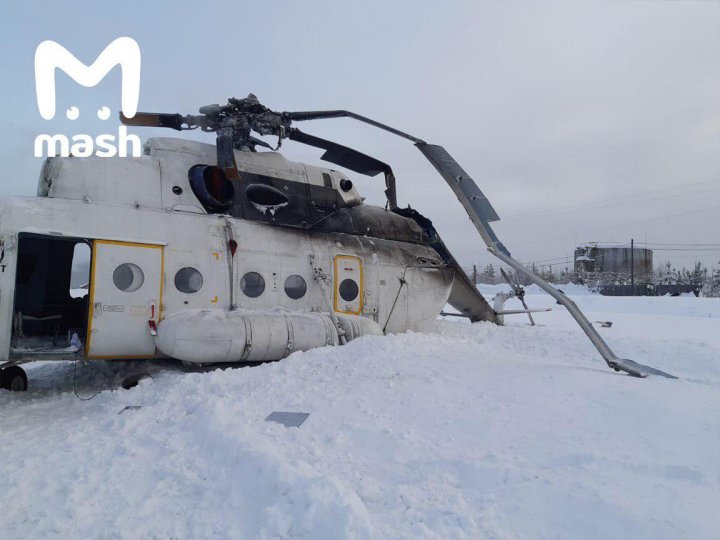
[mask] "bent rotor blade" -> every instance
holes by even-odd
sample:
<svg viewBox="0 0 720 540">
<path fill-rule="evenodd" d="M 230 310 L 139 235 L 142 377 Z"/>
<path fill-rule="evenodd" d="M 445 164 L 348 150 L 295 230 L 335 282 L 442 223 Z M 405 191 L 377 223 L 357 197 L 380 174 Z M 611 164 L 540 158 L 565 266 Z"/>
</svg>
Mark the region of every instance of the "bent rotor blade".
<svg viewBox="0 0 720 540">
<path fill-rule="evenodd" d="M 424 143 L 417 143 L 417 147 L 446 181 L 462 205 L 486 244 L 495 246 L 508 255 L 509 253 L 499 240 L 489 224 L 500 219 L 493 207 L 474 181 L 443 147 Z"/>
<path fill-rule="evenodd" d="M 305 133 L 293 127 L 288 134 L 288 138 L 294 141 L 325 150 L 325 153 L 321 156 L 322 160 L 344 167 L 361 174 L 373 177 L 382 172 L 385 177 L 386 189 L 385 193 L 391 209 L 397 208 L 397 199 L 394 175 L 390 166 L 372 157 L 353 149 L 328 140 Z"/>
<path fill-rule="evenodd" d="M 510 256 L 509 252 L 496 236 L 489 223 L 497 218 L 495 211 L 472 179 L 443 147 L 423 143 L 415 144 L 447 182 L 461 203 L 490 252 L 516 271 L 521 273 L 564 306 L 573 317 L 601 355 L 609 367 L 636 376 L 659 375 L 671 378 L 676 377 L 651 367 L 618 358 L 615 354 L 577 306 L 571 299 L 538 276 L 531 272 Z"/>
<path fill-rule="evenodd" d="M 651 375 L 655 375 L 673 379 L 679 379 L 677 377 L 652 367 L 641 364 L 628 359 L 618 359 L 610 364 L 613 369 L 624 371 L 631 375 L 643 378 Z"/>
<path fill-rule="evenodd" d="M 179 114 L 155 113 L 149 113 L 139 112 L 131 118 L 127 117 L 120 111 L 120 120 L 122 124 L 130 126 L 147 127 L 163 127 L 181 131 L 188 128 L 183 127 L 185 120 L 183 116 Z"/>
<path fill-rule="evenodd" d="M 583 313 L 571 299 L 544 280 L 531 272 L 514 259 L 494 246 L 489 244 L 488 249 L 491 253 L 516 270 L 524 274 L 527 278 L 545 291 L 567 309 L 604 359 L 608 366 L 616 370 L 621 370 L 633 376 L 644 377 L 648 375 L 659 375 L 669 378 L 678 378 L 674 376 L 651 367 L 642 365 L 630 360 L 618 358 Z"/>
<path fill-rule="evenodd" d="M 676 377 L 651 367 L 642 365 L 632 361 L 618 358 L 580 310 L 570 298 L 528 270 L 513 258 L 494 232 L 489 223 L 499 219 L 497 213 L 471 177 L 462 168 L 443 147 L 429 144 L 413 136 L 363 116 L 344 110 L 328 111 L 288 112 L 282 114 L 286 119 L 300 121 L 317 119 L 349 117 L 374 126 L 414 142 L 416 146 L 447 182 L 465 209 L 470 219 L 491 253 L 535 283 L 567 309 L 611 368 L 624 371 L 631 375 L 642 377 L 649 375 L 658 375 L 670 378 Z"/>
<path fill-rule="evenodd" d="M 341 166 L 363 175 L 374 176 L 381 173 L 390 170 L 390 166 L 378 160 L 360 152 L 350 148 L 328 140 L 305 133 L 293 127 L 288 134 L 289 139 L 308 145 L 326 150 L 321 159 Z"/>
</svg>

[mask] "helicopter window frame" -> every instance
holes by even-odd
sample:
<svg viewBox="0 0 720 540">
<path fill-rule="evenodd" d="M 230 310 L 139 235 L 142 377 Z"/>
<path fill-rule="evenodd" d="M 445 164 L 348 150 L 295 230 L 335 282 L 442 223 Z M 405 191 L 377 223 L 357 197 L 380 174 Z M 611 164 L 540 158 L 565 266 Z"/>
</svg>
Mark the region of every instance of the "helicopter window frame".
<svg viewBox="0 0 720 540">
<path fill-rule="evenodd" d="M 291 299 L 298 300 L 304 297 L 307 293 L 307 282 L 304 277 L 297 274 L 292 274 L 287 277 L 284 282 L 284 293 Z M 291 280 L 295 283 L 288 284 Z"/>
<path fill-rule="evenodd" d="M 208 213 L 213 214 L 221 214 L 225 213 L 232 207 L 235 202 L 236 196 L 234 184 L 220 167 L 212 165 L 196 164 L 191 167 L 188 171 L 188 178 L 191 189 L 197 199 Z"/>
<path fill-rule="evenodd" d="M 355 301 L 358 297 L 360 292 L 360 288 L 358 283 L 355 279 L 351 278 L 344 278 L 340 283 L 338 287 L 338 292 L 340 296 L 343 300 L 347 302 L 351 302 Z"/>
<path fill-rule="evenodd" d="M 253 271 L 248 271 L 242 277 L 240 283 L 240 290 L 249 298 L 257 298 L 261 296 L 265 290 L 266 286 L 264 278 L 259 272 Z M 256 280 L 254 284 L 249 282 L 252 280 Z"/>
<path fill-rule="evenodd" d="M 69 285 L 69 293 L 72 298 L 83 298 L 89 295 L 90 271 L 90 266 L 92 254 L 92 246 L 86 241 L 78 241 L 73 248 L 73 254 L 71 262 L 71 279 Z M 82 277 L 81 282 L 79 287 L 73 287 L 73 280 L 77 280 L 78 276 Z M 79 285 L 76 281 L 75 285 Z"/>
<path fill-rule="evenodd" d="M 113 283 L 118 290 L 125 293 L 133 293 L 137 291 L 143 286 L 145 279 L 145 275 L 141 267 L 134 263 L 130 262 L 125 262 L 118 265 L 114 270 L 112 276 Z"/>
<path fill-rule="evenodd" d="M 190 266 L 186 266 L 179 269 L 175 274 L 173 282 L 176 290 L 183 294 L 194 294 L 200 291 L 204 285 L 204 278 L 201 272 L 197 268 Z M 190 283 L 194 280 L 199 279 L 199 284 L 196 289 L 194 285 Z"/>
</svg>

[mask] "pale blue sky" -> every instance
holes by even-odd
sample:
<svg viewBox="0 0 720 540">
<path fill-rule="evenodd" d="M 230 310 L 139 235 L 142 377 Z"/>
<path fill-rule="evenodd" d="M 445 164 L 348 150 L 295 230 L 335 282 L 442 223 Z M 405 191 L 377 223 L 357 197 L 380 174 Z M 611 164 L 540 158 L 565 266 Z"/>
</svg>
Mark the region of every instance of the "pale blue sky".
<svg viewBox="0 0 720 540">
<path fill-rule="evenodd" d="M 137 39 L 143 54 L 139 111 L 194 112 L 202 105 L 253 92 L 267 105 L 277 110 L 347 108 L 445 146 L 475 178 L 502 216 L 496 231 L 513 253 L 525 261 L 570 256 L 574 242 L 644 240 L 655 242 L 720 242 L 720 3 L 712 1 L 640 1 L 506 2 L 116 2 L 3 2 L 0 8 L 0 105 L 5 128 L 0 135 L 0 195 L 33 194 L 41 162 L 33 157 L 33 140 L 38 133 L 96 133 L 116 131 L 120 94 L 118 68 L 96 88 L 81 88 L 61 73 L 57 91 L 58 114 L 53 121 L 42 121 L 35 103 L 33 60 L 36 45 L 47 38 L 58 41 L 87 64 L 112 40 L 124 34 Z M 412 204 L 435 221 L 442 235 L 464 263 L 491 261 L 449 189 L 409 143 L 348 120 L 305 124 L 304 131 L 335 139 L 391 163 L 398 177 L 400 202 Z M 359 178 L 357 182 L 370 201 L 381 202 L 382 180 Z M 290 158 L 316 162 L 320 152 L 286 143 L 284 149 Z M 671 255 L 678 264 L 691 264 L 690 253 L 656 253 L 656 261 Z M 112 121 L 100 122 L 94 113 L 101 104 L 113 108 Z M 72 104 L 81 108 L 80 120 L 66 121 L 63 110 Z M 161 130 L 135 130 L 142 137 L 175 135 Z M 705 253 L 707 263 L 720 260 L 720 251 Z M 211 135 L 189 135 L 212 143 Z"/>
</svg>

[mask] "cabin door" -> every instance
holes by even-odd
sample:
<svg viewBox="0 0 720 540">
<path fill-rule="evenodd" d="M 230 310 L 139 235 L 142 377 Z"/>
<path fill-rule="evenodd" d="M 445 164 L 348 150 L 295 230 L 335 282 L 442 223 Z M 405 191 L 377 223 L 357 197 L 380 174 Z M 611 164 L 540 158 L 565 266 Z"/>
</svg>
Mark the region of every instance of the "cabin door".
<svg viewBox="0 0 720 540">
<path fill-rule="evenodd" d="M 163 262 L 163 246 L 102 240 L 94 240 L 93 245 L 90 285 L 88 325 L 86 352 L 87 358 L 147 358 L 154 356 L 155 346 L 153 334 L 160 317 Z"/>
</svg>

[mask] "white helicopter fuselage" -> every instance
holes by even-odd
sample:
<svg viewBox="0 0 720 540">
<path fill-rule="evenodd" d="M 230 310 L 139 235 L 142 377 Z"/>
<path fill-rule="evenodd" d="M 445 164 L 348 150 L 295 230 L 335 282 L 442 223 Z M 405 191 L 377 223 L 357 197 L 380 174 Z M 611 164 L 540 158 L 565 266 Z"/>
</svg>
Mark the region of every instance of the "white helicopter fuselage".
<svg viewBox="0 0 720 540">
<path fill-rule="evenodd" d="M 206 211 L 194 195 L 187 172 L 194 164 L 214 164 L 214 146 L 176 139 L 151 139 L 142 158 L 56 158 L 48 160 L 41 175 L 37 197 L 14 197 L 0 201 L 0 361 L 16 363 L 40 359 L 107 359 L 173 357 L 194 362 L 277 360 L 295 350 L 341 341 L 344 327 L 349 338 L 368 333 L 403 332 L 437 316 L 448 299 L 454 275 L 436 251 L 427 245 L 362 235 L 292 228 Z M 270 175 L 282 183 L 332 185 L 349 204 L 363 204 L 355 188 L 338 190 L 343 173 L 287 161 L 278 153 L 236 153 L 239 173 Z M 87 293 L 69 290 L 73 261 L 79 257 L 78 244 L 88 251 Z M 258 212 L 270 215 L 276 208 L 259 205 Z M 319 335 L 298 335 L 306 330 Z"/>
</svg>

